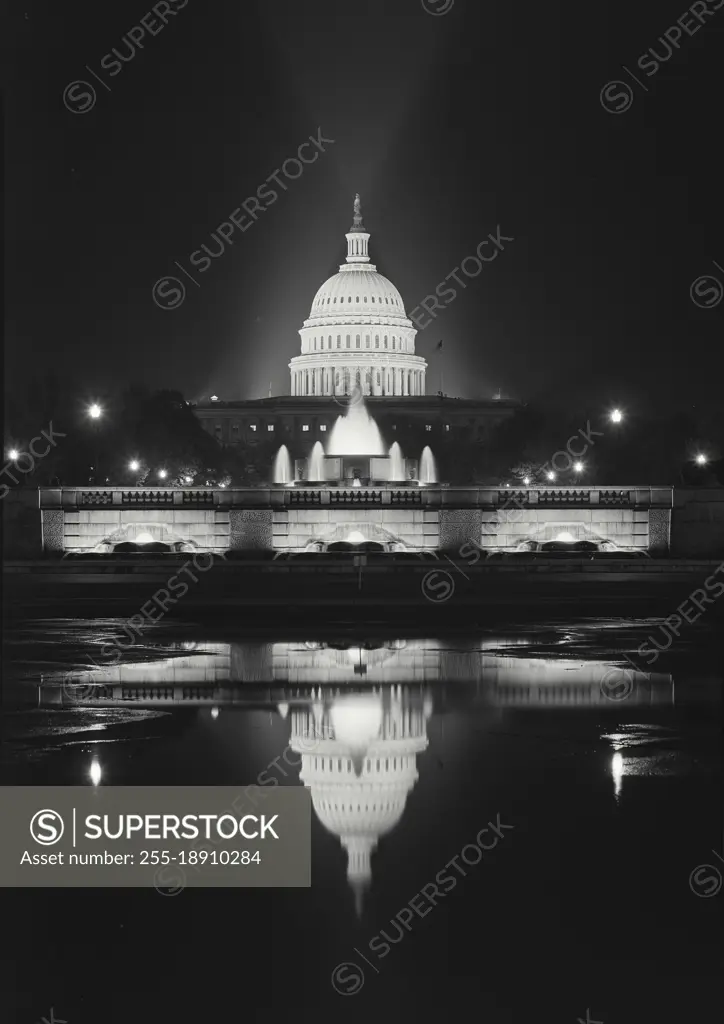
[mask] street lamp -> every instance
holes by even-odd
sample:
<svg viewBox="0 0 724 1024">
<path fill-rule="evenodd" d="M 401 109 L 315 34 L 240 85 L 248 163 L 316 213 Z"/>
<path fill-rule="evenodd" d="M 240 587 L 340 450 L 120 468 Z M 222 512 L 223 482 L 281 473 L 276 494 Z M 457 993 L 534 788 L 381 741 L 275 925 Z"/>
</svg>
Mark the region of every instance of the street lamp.
<svg viewBox="0 0 724 1024">
<path fill-rule="evenodd" d="M 556 474 L 552 471 L 548 471 L 546 475 L 547 479 L 550 481 L 554 481 L 556 477 Z"/>
<path fill-rule="evenodd" d="M 530 478 L 529 476 L 525 476 L 522 481 L 525 486 L 528 486 L 530 483 Z"/>
<path fill-rule="evenodd" d="M 573 469 L 576 474 L 583 472 L 584 468 L 584 464 L 580 461 L 576 461 L 573 465 Z"/>
<path fill-rule="evenodd" d="M 619 423 L 623 420 L 623 415 L 620 409 L 616 408 L 610 414 L 610 420 L 614 423 Z"/>
<path fill-rule="evenodd" d="M 706 455 L 702 453 L 698 453 L 695 458 L 695 462 L 699 465 L 707 465 L 708 459 Z"/>
<path fill-rule="evenodd" d="M 20 454 L 18 450 L 13 448 L 8 451 L 8 458 L 13 461 L 17 460 Z"/>
<path fill-rule="evenodd" d="M 165 469 L 161 469 L 158 471 L 158 475 L 160 479 L 166 479 L 166 478 L 168 474 L 166 470 Z"/>
<path fill-rule="evenodd" d="M 129 462 L 128 466 L 129 470 L 133 472 L 137 472 L 140 468 L 140 461 L 134 459 Z"/>
<path fill-rule="evenodd" d="M 98 485 L 100 480 L 99 467 L 99 436 L 98 425 L 103 412 L 101 406 L 97 403 L 92 403 L 87 410 L 89 416 L 93 422 L 95 449 L 95 478 L 94 482 Z"/>
</svg>

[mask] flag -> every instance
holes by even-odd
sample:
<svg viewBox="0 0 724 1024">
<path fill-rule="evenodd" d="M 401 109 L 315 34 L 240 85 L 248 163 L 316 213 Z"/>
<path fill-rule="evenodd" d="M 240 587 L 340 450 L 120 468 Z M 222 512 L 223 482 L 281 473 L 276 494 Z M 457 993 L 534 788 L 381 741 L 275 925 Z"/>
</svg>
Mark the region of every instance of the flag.
<svg viewBox="0 0 724 1024">
<path fill-rule="evenodd" d="M 441 339 L 436 346 L 436 351 L 438 351 L 442 350 L 443 346 L 443 342 Z"/>
</svg>

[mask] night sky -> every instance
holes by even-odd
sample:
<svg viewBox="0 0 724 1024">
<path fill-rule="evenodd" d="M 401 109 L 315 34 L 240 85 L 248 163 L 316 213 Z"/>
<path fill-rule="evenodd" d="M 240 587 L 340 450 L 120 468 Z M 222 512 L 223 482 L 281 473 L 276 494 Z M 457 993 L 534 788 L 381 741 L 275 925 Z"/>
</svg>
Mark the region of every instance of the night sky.
<svg viewBox="0 0 724 1024">
<path fill-rule="evenodd" d="M 698 309 L 688 294 L 692 281 L 724 264 L 724 152 L 721 147 L 724 7 L 707 18 L 649 78 L 636 62 L 651 47 L 666 54 L 659 37 L 687 11 L 682 1 L 512 4 L 509 0 L 458 0 L 440 17 L 426 12 L 420 0 L 210 2 L 169 0 L 165 27 L 147 2 L 16 3 L 10 28 L 15 37 L 8 94 L 8 319 L 5 348 L 12 387 L 52 369 L 64 374 L 77 394 L 100 397 L 133 382 L 182 390 L 188 399 L 261 397 L 289 392 L 288 360 L 299 352 L 298 333 L 316 290 L 344 259 L 354 193 L 360 191 L 373 263 L 399 287 L 409 313 L 492 232 L 514 238 L 417 338 L 417 352 L 429 359 L 428 392 L 437 391 L 441 369 L 448 394 L 487 399 L 496 391 L 525 400 L 576 401 L 659 408 L 719 400 L 724 307 Z M 276 172 L 287 187 L 197 278 L 198 288 L 178 271 L 203 244 L 219 249 L 211 233 Z M 334 142 L 293 181 L 278 171 L 317 130 Z M 623 64 L 637 75 L 631 108 L 608 114 L 598 97 L 608 81 L 627 78 Z M 166 274 L 185 279 L 187 297 L 176 309 L 160 309 L 151 289 Z M 63 90 L 77 79 L 93 84 L 97 102 L 84 114 L 66 109 Z M 149 25 L 134 56 L 127 36 L 147 13 Z M 67 102 L 83 107 L 87 85 L 71 89 Z M 127 58 L 115 74 L 113 47 Z"/>
</svg>

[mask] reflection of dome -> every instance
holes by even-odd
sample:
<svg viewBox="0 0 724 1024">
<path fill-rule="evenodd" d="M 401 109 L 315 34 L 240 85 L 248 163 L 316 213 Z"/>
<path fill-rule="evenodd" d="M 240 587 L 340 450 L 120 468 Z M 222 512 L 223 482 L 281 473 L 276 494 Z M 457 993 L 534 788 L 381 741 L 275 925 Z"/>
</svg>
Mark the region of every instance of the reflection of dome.
<svg viewBox="0 0 724 1024">
<path fill-rule="evenodd" d="M 348 859 L 347 879 L 354 892 L 357 909 L 361 910 L 361 896 L 371 882 L 371 856 L 380 837 L 391 831 L 402 817 L 408 795 L 417 780 L 416 755 L 427 747 L 426 720 L 420 699 L 396 688 L 363 694 L 341 694 L 325 704 L 318 699 L 308 708 L 293 708 L 290 746 L 302 758 L 300 780 L 310 788 L 315 813 L 326 829 L 339 837 Z"/>
</svg>

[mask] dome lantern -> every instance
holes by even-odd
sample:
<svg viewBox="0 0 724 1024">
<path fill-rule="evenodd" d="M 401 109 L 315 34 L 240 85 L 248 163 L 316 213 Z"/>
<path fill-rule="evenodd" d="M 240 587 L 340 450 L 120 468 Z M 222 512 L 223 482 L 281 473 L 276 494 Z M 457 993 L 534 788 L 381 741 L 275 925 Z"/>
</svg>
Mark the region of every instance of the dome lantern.
<svg viewBox="0 0 724 1024">
<path fill-rule="evenodd" d="M 360 194 L 355 194 L 353 224 L 346 236 L 348 247 L 348 252 L 346 260 L 348 264 L 369 263 L 368 246 L 370 235 L 366 231 L 362 222 Z"/>
</svg>

